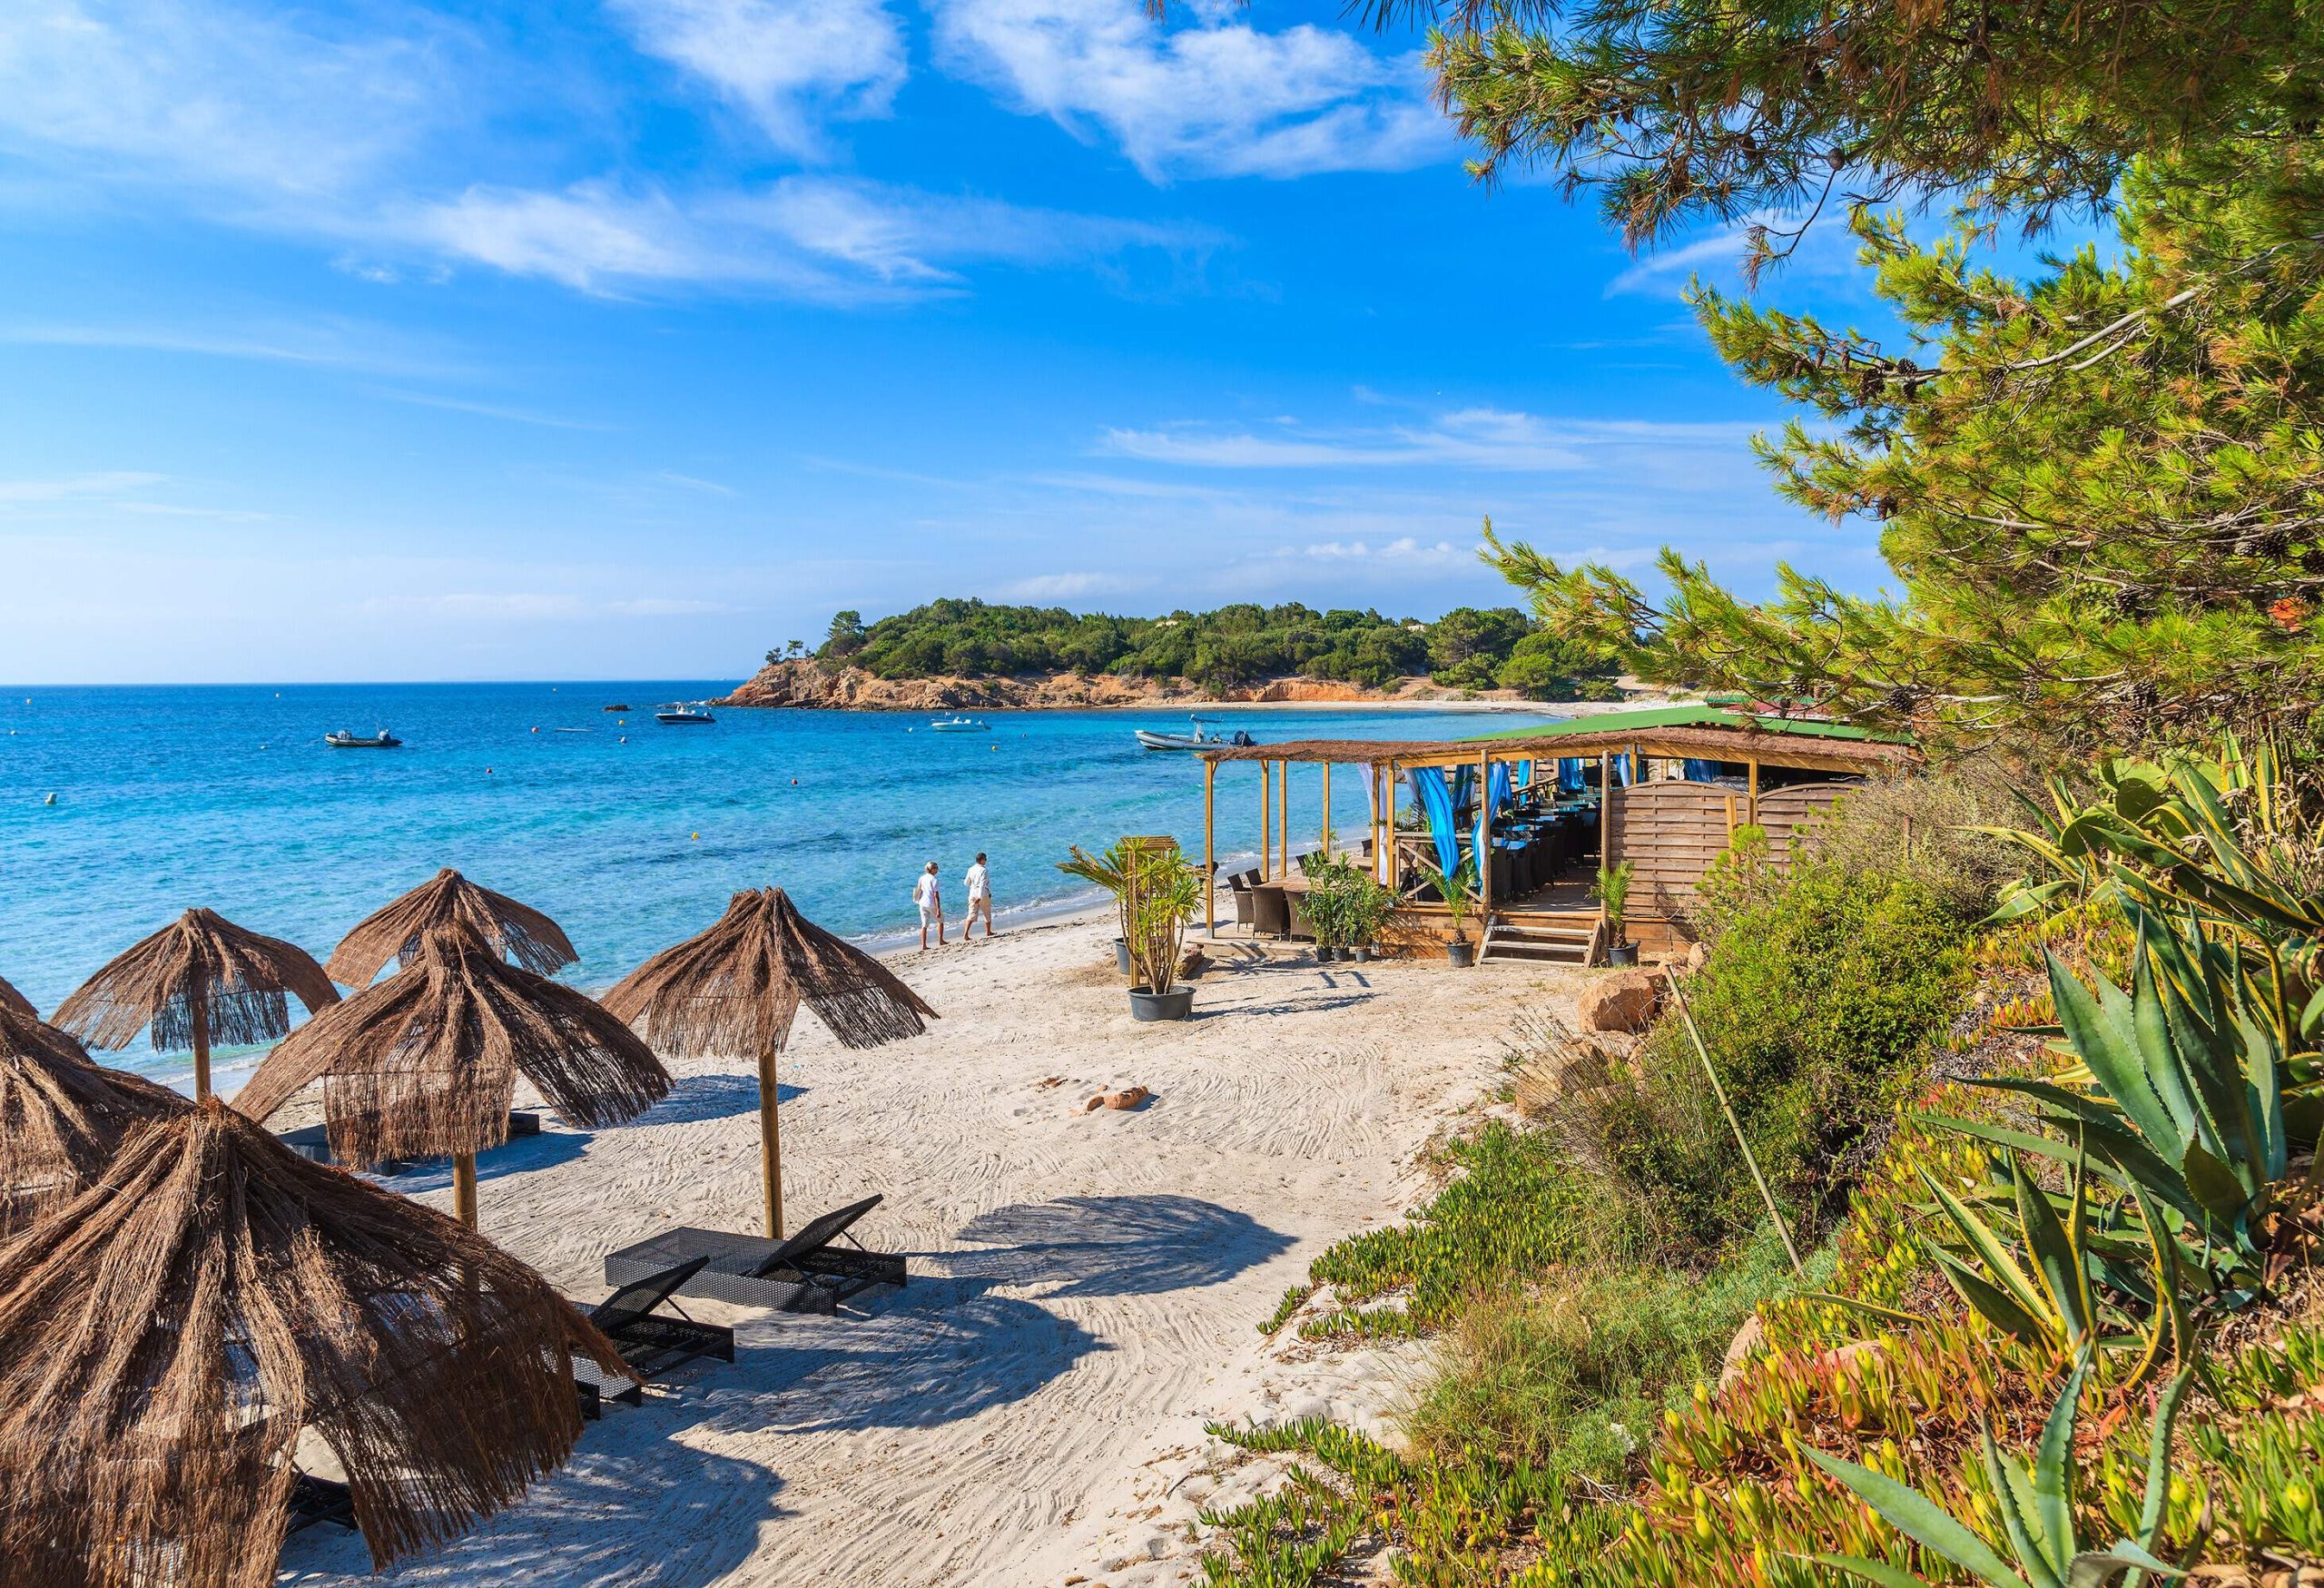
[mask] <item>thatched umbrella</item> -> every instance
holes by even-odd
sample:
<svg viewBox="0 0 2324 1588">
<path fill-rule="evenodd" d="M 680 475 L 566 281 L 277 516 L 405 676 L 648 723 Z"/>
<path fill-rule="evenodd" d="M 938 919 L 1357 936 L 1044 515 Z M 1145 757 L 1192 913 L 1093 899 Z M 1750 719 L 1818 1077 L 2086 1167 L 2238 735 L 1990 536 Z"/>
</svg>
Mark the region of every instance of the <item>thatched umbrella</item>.
<svg viewBox="0 0 2324 1588">
<path fill-rule="evenodd" d="M 290 1029 L 286 993 L 295 993 L 310 1013 L 338 1001 L 338 990 L 309 954 L 287 942 L 247 931 L 207 909 L 197 908 L 116 956 L 57 1008 L 53 1022 L 101 1050 L 119 1050 L 147 1030 L 155 1050 L 192 1050 L 197 1100 L 210 1096 L 210 1053 L 212 1043 L 247 1044 L 276 1041 Z"/>
<path fill-rule="evenodd" d="M 657 1051 L 679 1057 L 751 1054 L 758 1060 L 766 1221 L 770 1235 L 783 1235 L 776 1061 L 803 1001 L 846 1048 L 865 1049 L 919 1034 L 936 1011 L 876 959 L 805 920 L 780 888 L 736 893 L 724 915 L 704 932 L 653 957 L 602 997 L 605 1009 L 639 1029 Z"/>
<path fill-rule="evenodd" d="M 25 1016 L 37 1018 L 36 1007 L 4 978 L 0 978 L 0 1009 L 6 1009 Z"/>
<path fill-rule="evenodd" d="M 96 1181 L 134 1128 L 188 1110 L 192 1106 L 176 1093 L 134 1075 L 96 1067 L 72 1036 L 0 1001 L 0 1239 Z"/>
<path fill-rule="evenodd" d="M 580 1430 L 571 1362 L 577 1354 L 625 1375 L 615 1348 L 536 1272 L 457 1223 L 339 1170 L 308 1162 L 241 1115 L 214 1101 L 133 1135 L 102 1180 L 0 1248 L 0 1548 L 9 1580 L 55 1588 L 261 1588 L 273 1583 L 300 1429 L 311 1428 L 339 1457 L 374 1563 L 384 1563 L 456 1537 L 566 1460 Z"/>
<path fill-rule="evenodd" d="M 547 915 L 511 898 L 473 883 L 452 868 L 444 868 L 432 879 L 365 918 L 344 937 L 325 965 L 333 980 L 352 988 L 367 987 L 389 961 L 408 962 L 429 930 L 457 922 L 466 924 L 507 958 L 527 970 L 546 976 L 576 962 L 578 957 L 562 929 Z"/>
<path fill-rule="evenodd" d="M 625 1122 L 669 1093 L 670 1079 L 648 1046 L 624 1024 L 578 991 L 504 962 L 479 932 L 462 922 L 431 930 L 406 956 L 405 969 L 310 1021 L 266 1059 L 235 1100 L 238 1109 L 261 1120 L 318 1079 L 324 1082 L 328 1132 L 333 1157 L 359 1167 L 398 1158 L 450 1155 L 455 1160 L 455 1201 L 462 1222 L 476 1224 L 474 1155 L 505 1141 L 516 1076 L 523 1073 L 567 1122 L 592 1129 Z"/>
</svg>

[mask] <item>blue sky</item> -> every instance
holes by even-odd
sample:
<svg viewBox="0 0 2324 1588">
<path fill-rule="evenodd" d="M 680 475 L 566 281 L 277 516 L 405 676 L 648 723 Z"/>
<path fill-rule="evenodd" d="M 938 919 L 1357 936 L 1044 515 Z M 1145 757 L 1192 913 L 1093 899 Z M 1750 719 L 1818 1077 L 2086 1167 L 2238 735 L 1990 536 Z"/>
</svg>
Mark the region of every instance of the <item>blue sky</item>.
<svg viewBox="0 0 2324 1588">
<path fill-rule="evenodd" d="M 1557 552 L 1641 566 L 1667 541 L 1756 590 L 1785 556 L 1865 589 L 1879 578 L 1865 528 L 1820 524 L 1775 499 L 1747 446 L 1783 409 L 1722 370 L 1676 296 L 1690 270 L 1726 271 L 1739 245 L 1710 235 L 1641 261 L 1545 184 L 1479 190 L 1427 94 L 1417 33 L 1356 31 L 1326 7 L 1205 3 L 1155 23 L 1136 0 L 608 0 L 597 5 L 290 7 L 15 0 L 0 22 L 0 678 L 15 682 L 741 676 L 768 646 L 817 636 L 836 607 L 876 616 L 945 593 L 1132 611 L 1288 598 L 1423 615 L 1509 596 L 1472 555 L 1482 518 Z M 1768 291 L 1846 319 L 1864 299 L 1837 238 L 1811 247 Z"/>
</svg>

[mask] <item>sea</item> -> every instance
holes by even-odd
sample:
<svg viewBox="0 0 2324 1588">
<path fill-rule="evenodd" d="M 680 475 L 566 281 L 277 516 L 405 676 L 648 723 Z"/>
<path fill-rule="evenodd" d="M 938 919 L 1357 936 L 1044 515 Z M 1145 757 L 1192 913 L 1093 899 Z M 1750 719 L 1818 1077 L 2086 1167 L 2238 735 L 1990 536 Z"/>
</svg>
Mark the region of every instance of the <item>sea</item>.
<svg viewBox="0 0 2324 1588">
<path fill-rule="evenodd" d="M 1186 729 L 1185 710 L 975 712 L 981 732 L 931 732 L 929 716 L 891 713 L 720 709 L 707 727 L 657 725 L 656 705 L 724 695 L 734 680 L 506 684 L 17 687 L 0 696 L 0 972 L 45 1012 L 118 952 L 197 904 L 323 956 L 358 919 L 448 865 L 546 912 L 564 927 L 582 957 L 566 979 L 596 989 L 713 921 L 736 889 L 780 884 L 818 923 L 878 950 L 916 939 L 912 882 L 927 861 L 939 863 L 949 914 L 960 914 L 964 869 L 986 852 L 1000 929 L 1095 902 L 1086 885 L 1057 871 L 1073 844 L 1096 851 L 1124 834 L 1172 834 L 1198 853 L 1203 814 L 1200 762 L 1137 746 L 1132 728 Z M 1450 738 L 1552 719 L 1552 715 L 1364 708 L 1236 707 L 1213 715 L 1256 738 Z M 1228 763 L 1217 775 L 1217 845 L 1222 861 L 1257 853 L 1260 769 Z M 1318 768 L 1296 767 L 1291 794 L 1294 847 L 1311 846 L 1322 830 Z M 1364 778 L 1344 770 L 1334 781 L 1334 824 L 1361 833 L 1370 810 Z M 185 1058 L 151 1053 L 142 1044 L 106 1060 L 182 1085 Z M 396 750 L 331 749 L 325 733 L 386 728 L 404 742 Z"/>
</svg>

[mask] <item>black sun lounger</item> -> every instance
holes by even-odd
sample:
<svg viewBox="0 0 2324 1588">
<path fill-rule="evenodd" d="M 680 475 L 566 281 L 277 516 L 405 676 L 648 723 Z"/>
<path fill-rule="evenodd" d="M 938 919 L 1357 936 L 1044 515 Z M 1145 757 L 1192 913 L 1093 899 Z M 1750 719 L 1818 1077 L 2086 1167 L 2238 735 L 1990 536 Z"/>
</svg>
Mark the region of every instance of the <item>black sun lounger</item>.
<svg viewBox="0 0 2324 1588">
<path fill-rule="evenodd" d="M 350 1530 L 357 1528 L 350 1486 L 342 1482 L 323 1478 L 295 1469 L 289 1504 L 290 1521 L 287 1532 L 294 1534 L 312 1525 L 330 1524 Z"/>
<path fill-rule="evenodd" d="M 604 1262 L 606 1282 L 625 1286 L 700 1258 L 699 1269 L 678 1287 L 681 1294 L 778 1310 L 833 1314 L 841 1302 L 877 1284 L 905 1285 L 905 1263 L 901 1256 L 865 1251 L 847 1231 L 883 1198 L 876 1195 L 814 1218 L 785 1240 L 682 1227 L 608 1255 Z"/>
<path fill-rule="evenodd" d="M 622 1357 L 638 1376 L 636 1380 L 605 1373 L 585 1356 L 576 1356 L 573 1362 L 576 1388 L 581 1392 L 585 1416 L 596 1415 L 590 1403 L 602 1395 L 635 1406 L 642 1401 L 641 1381 L 658 1379 L 698 1357 L 712 1356 L 731 1363 L 735 1359 L 733 1329 L 658 1311 L 710 1260 L 698 1257 L 623 1285 L 611 1296 L 584 1311 L 590 1321 L 615 1344 Z"/>
</svg>

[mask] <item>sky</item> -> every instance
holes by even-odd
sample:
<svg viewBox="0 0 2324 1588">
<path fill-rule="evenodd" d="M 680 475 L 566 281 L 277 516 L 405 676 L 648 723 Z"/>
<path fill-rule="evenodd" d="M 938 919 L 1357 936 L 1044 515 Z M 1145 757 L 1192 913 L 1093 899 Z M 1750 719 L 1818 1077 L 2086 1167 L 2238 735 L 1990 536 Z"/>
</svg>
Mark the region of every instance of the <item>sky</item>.
<svg viewBox="0 0 2324 1588">
<path fill-rule="evenodd" d="M 1714 232 L 1634 258 L 1582 203 L 1534 179 L 1481 188 L 1429 92 L 1417 30 L 1362 28 L 1328 5 L 1200 0 L 1156 21 L 1137 0 L 586 0 L 551 4 L 233 5 L 212 0 L 8 0 L 0 15 L 0 679 L 14 683 L 735 676 L 848 607 L 871 618 L 947 594 L 1131 613 L 1287 599 L 1423 616 L 1513 597 L 1473 556 L 1482 519 L 1555 554 L 1642 571 L 1667 543 L 1756 593 L 1784 557 L 1866 592 L 1881 581 L 1867 528 L 1821 522 L 1777 499 L 1748 446 L 1785 409 L 1726 373 L 1679 297 L 1690 272 L 1731 276 L 1740 239 Z M 1764 296 L 1846 319 L 1866 298 L 1836 232 L 1762 283 Z"/>
</svg>

